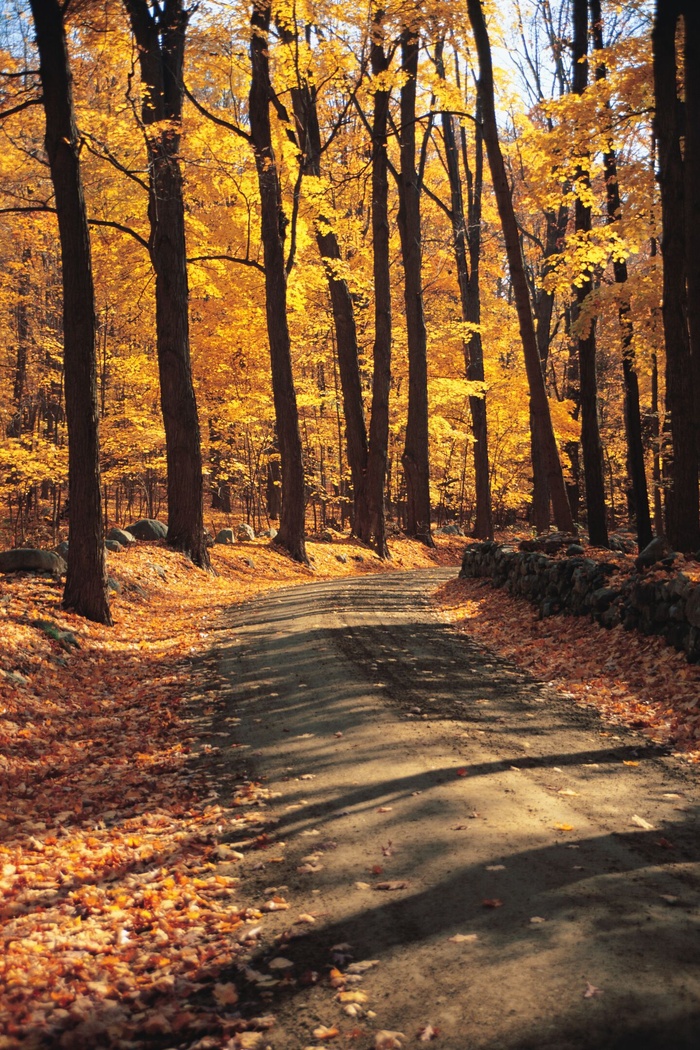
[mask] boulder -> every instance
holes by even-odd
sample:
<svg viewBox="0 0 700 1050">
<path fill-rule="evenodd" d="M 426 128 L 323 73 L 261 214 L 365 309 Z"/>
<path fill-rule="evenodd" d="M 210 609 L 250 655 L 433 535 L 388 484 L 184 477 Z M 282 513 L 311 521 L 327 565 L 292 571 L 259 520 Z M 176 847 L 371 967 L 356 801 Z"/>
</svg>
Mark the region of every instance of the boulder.
<svg viewBox="0 0 700 1050">
<path fill-rule="evenodd" d="M 464 534 L 462 529 L 457 524 L 446 524 L 441 527 L 436 529 L 435 532 L 442 535 L 463 536 Z"/>
<path fill-rule="evenodd" d="M 584 548 L 579 544 L 575 543 L 571 543 L 566 550 L 566 555 L 570 557 L 582 555 L 584 554 Z"/>
<path fill-rule="evenodd" d="M 335 556 L 338 561 L 343 564 L 347 564 L 347 555 L 342 553 L 339 553 L 335 555 Z"/>
<path fill-rule="evenodd" d="M 135 542 L 135 536 L 129 531 L 116 527 L 112 527 L 107 534 L 106 539 L 118 542 L 123 548 Z"/>
<path fill-rule="evenodd" d="M 238 525 L 236 535 L 239 542 L 247 542 L 255 540 L 255 534 L 253 529 L 248 523 L 242 523 Z"/>
<path fill-rule="evenodd" d="M 320 536 L 320 540 L 324 542 L 333 542 L 334 538 L 334 533 L 329 529 L 325 529 Z"/>
<path fill-rule="evenodd" d="M 224 528 L 219 531 L 214 539 L 214 543 L 228 545 L 235 543 L 235 537 L 233 529 L 229 528 Z"/>
<path fill-rule="evenodd" d="M 64 575 L 67 569 L 66 562 L 56 552 L 32 548 L 16 548 L 8 551 L 0 552 L 0 572 L 7 573 L 26 570 L 30 571 L 47 572 L 57 576 Z"/>
<path fill-rule="evenodd" d="M 68 553 L 69 548 L 69 544 L 67 540 L 63 540 L 56 548 L 56 553 L 66 561 Z"/>
<path fill-rule="evenodd" d="M 271 527 L 270 528 L 262 531 L 259 535 L 260 537 L 264 537 L 268 538 L 272 540 L 277 536 L 277 530 Z"/>
<path fill-rule="evenodd" d="M 109 538 L 105 540 L 105 548 L 109 551 L 114 553 L 118 553 L 122 552 L 126 548 L 122 544 L 115 539 Z"/>
<path fill-rule="evenodd" d="M 635 569 L 640 570 L 647 568 L 668 557 L 672 551 L 669 543 L 665 536 L 657 536 L 641 551 L 635 561 Z"/>
<path fill-rule="evenodd" d="M 127 531 L 131 533 L 136 539 L 143 540 L 157 540 L 167 538 L 167 527 L 164 523 L 154 519 L 145 518 L 140 520 L 129 526 Z"/>
</svg>

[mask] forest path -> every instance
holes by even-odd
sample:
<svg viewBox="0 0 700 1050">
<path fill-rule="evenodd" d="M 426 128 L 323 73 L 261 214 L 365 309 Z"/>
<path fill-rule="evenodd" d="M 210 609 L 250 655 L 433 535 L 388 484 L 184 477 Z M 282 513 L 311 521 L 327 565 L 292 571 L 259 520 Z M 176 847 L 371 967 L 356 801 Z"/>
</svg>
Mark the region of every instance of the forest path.
<svg viewBox="0 0 700 1050">
<path fill-rule="evenodd" d="M 265 919 L 265 945 L 252 964 L 261 972 L 275 955 L 290 960 L 296 982 L 282 982 L 264 1008 L 278 1017 L 267 1041 L 275 1050 L 302 1050 L 323 1042 L 313 1029 L 337 1026 L 341 1034 L 327 1045 L 373 1049 L 380 1028 L 406 1033 L 395 1045 L 418 1046 L 422 1025 L 440 1030 L 434 1045 L 452 1050 L 606 1050 L 696 1047 L 700 1022 L 700 809 L 697 776 L 632 732 L 603 724 L 594 711 L 571 705 L 466 638 L 444 621 L 430 598 L 437 585 L 455 575 L 455 568 L 356 577 L 276 591 L 231 610 L 231 636 L 222 646 L 222 666 L 231 691 L 225 717 L 242 719 L 234 733 L 250 770 L 280 795 L 269 803 L 276 821 L 270 850 L 253 852 L 242 869 L 246 886 L 259 898 L 276 885 L 292 907 Z M 329 966 L 379 960 L 350 990 L 362 991 L 374 1016 L 349 1017 L 328 980 Z M 271 935 L 292 929 L 303 936 L 272 945 Z M 293 925 L 301 912 L 315 915 L 315 925 Z"/>
</svg>

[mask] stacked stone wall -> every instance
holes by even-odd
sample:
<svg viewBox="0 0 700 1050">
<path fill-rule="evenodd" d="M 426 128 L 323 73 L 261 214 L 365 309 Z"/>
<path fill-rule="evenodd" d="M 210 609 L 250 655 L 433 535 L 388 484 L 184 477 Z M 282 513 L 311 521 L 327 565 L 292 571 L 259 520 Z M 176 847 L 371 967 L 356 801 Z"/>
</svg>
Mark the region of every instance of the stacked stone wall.
<svg viewBox="0 0 700 1050">
<path fill-rule="evenodd" d="M 607 628 L 620 624 L 626 629 L 661 635 L 674 647 L 685 652 L 690 662 L 700 662 L 700 583 L 695 583 L 682 571 L 635 571 L 627 565 L 578 555 L 553 558 L 540 551 L 521 550 L 509 545 L 488 541 L 470 544 L 465 550 L 460 578 L 490 578 L 494 587 L 502 587 L 510 593 L 525 598 L 538 607 L 543 617 L 561 613 L 588 616 Z"/>
</svg>

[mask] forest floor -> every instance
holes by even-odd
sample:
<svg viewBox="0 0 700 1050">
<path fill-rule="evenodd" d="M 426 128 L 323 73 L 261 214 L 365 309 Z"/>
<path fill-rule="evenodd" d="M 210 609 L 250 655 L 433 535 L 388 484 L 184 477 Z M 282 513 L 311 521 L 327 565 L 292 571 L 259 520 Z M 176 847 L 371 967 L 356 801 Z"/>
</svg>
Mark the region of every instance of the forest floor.
<svg viewBox="0 0 700 1050">
<path fill-rule="evenodd" d="M 449 1048 L 620 1046 L 690 1046 L 697 1020 L 697 948 L 689 929 L 697 919 L 697 786 L 698 728 L 691 699 L 700 695 L 700 673 L 664 643 L 557 616 L 539 622 L 530 608 L 474 581 L 454 581 L 464 540 L 440 539 L 437 554 L 404 540 L 394 543 L 391 572 L 362 546 L 340 537 L 332 543 L 312 543 L 313 569 L 297 566 L 262 542 L 215 549 L 216 576 L 206 575 L 160 544 L 139 544 L 108 561 L 117 586 L 113 629 L 86 623 L 60 609 L 60 585 L 28 574 L 0 579 L 0 729 L 2 788 L 0 823 L 0 1047 L 177 1047 L 296 1050 L 323 1044 L 385 1050 L 434 1040 Z M 539 683 L 498 653 L 536 672 Z"/>
</svg>

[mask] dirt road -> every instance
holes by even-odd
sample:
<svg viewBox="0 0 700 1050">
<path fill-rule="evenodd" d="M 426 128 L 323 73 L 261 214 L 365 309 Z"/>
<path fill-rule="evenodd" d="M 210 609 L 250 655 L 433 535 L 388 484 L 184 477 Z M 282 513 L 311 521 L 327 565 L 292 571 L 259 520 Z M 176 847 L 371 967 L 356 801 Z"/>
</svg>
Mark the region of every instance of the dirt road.
<svg viewBox="0 0 700 1050">
<path fill-rule="evenodd" d="M 680 1050 L 700 1045 L 700 846 L 697 774 L 628 731 L 602 724 L 592 711 L 568 704 L 463 637 L 441 619 L 429 596 L 455 568 L 354 578 L 278 591 L 232 611 L 231 641 L 221 648 L 231 696 L 225 717 L 241 717 L 236 732 L 247 765 L 279 796 L 270 803 L 275 824 L 271 847 L 248 860 L 245 878 L 261 896 L 275 889 L 292 907 L 268 919 L 266 948 L 252 961 L 260 974 L 276 956 L 271 973 L 287 978 L 262 998 L 278 1019 L 267 1040 L 274 1050 L 298 1050 L 323 1043 L 319 1025 L 341 1033 L 327 1044 L 372 1049 L 379 1029 L 405 1033 L 393 1045 L 420 1046 L 419 1036 L 449 1050 L 614 1050 Z M 344 990 L 364 993 L 363 1003 L 340 1002 L 327 977 L 332 964 L 346 974 L 353 963 L 376 960 L 378 964 L 350 978 Z M 302 936 L 274 945 L 271 935 L 291 929 Z M 300 913 L 314 916 L 315 923 L 293 925 Z"/>
</svg>

